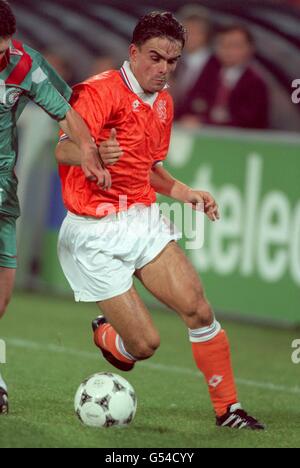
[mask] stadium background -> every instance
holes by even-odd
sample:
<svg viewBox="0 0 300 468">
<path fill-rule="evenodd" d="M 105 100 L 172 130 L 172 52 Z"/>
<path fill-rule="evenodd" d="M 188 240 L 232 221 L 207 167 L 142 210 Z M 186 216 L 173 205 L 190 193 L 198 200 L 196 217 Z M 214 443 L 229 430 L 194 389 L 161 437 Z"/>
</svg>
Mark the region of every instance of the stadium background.
<svg viewBox="0 0 300 468">
<path fill-rule="evenodd" d="M 19 258 L 17 290 L 7 315 L 1 323 L 1 336 L 7 342 L 8 362 L 5 375 L 10 384 L 13 406 L 10 418 L 1 422 L 0 447 L 77 447 L 217 447 L 299 447 L 299 367 L 291 362 L 292 342 L 299 337 L 300 312 L 300 204 L 299 187 L 300 165 L 300 106 L 292 103 L 292 81 L 300 77 L 300 8 L 297 1 L 234 1 L 208 0 L 194 3 L 209 8 L 216 26 L 238 21 L 250 26 L 257 44 L 256 62 L 268 80 L 272 97 L 271 127 L 269 131 L 206 128 L 188 132 L 177 125 L 173 134 L 168 166 L 175 176 L 194 186 L 212 190 L 221 207 L 222 219 L 218 225 L 205 225 L 205 243 L 202 249 L 187 251 L 204 281 L 209 299 L 224 321 L 232 343 L 234 364 L 242 400 L 247 402 L 247 407 L 268 424 L 269 431 L 265 435 L 216 433 L 204 382 L 198 382 L 198 373 L 193 365 L 184 329 L 177 318 L 163 310 L 143 291 L 161 333 L 162 345 L 156 357 L 141 365 L 129 378 L 140 398 L 138 417 L 132 428 L 125 433 L 119 432 L 100 434 L 84 430 L 76 425 L 72 411 L 72 398 L 80 381 L 98 370 L 112 370 L 105 362 L 99 360 L 91 341 L 89 323 L 95 314 L 94 305 L 74 304 L 57 261 L 56 248 L 58 230 L 65 213 L 61 200 L 60 189 L 53 153 L 57 136 L 57 126 L 34 105 L 28 107 L 20 123 L 19 192 L 22 208 L 18 234 Z M 56 60 L 60 71 L 71 84 L 84 79 L 99 59 L 121 63 L 127 55 L 127 48 L 136 19 L 153 8 L 176 12 L 187 2 L 146 0 L 138 2 L 79 0 L 11 0 L 18 22 L 18 37 Z"/>
<path fill-rule="evenodd" d="M 211 13 L 216 26 L 238 21 L 248 26 L 254 34 L 257 47 L 256 61 L 268 79 L 271 91 L 271 132 L 247 132 L 206 129 L 190 134 L 177 128 L 174 133 L 168 164 L 174 174 L 195 187 L 211 188 L 221 207 L 223 219 L 219 224 L 212 227 L 206 224 L 204 249 L 188 252 L 202 276 L 213 305 L 220 311 L 234 316 L 286 323 L 299 323 L 300 247 L 300 203 L 298 183 L 300 173 L 299 154 L 300 106 L 292 103 L 292 83 L 300 69 L 299 9 L 284 2 L 201 1 Z M 63 72 L 69 63 L 74 66 L 66 72 L 71 81 L 76 82 L 87 76 L 97 59 L 110 59 L 120 64 L 127 55 L 127 48 L 136 19 L 147 11 L 162 7 L 157 1 L 130 2 L 125 7 L 122 1 L 53 1 L 15 0 L 13 4 L 17 15 L 19 36 L 25 41 L 52 56 L 56 54 L 61 60 L 65 59 Z M 21 155 L 19 169 L 23 217 L 20 222 L 19 239 L 20 266 L 18 280 L 19 287 L 46 288 L 55 292 L 69 291 L 56 260 L 57 232 L 64 216 L 64 210 L 61 202 L 59 182 L 52 156 L 56 129 L 38 109 L 32 108 L 25 113 L 21 126 Z M 176 13 L 183 3 L 179 1 L 165 1 L 163 7 Z"/>
</svg>

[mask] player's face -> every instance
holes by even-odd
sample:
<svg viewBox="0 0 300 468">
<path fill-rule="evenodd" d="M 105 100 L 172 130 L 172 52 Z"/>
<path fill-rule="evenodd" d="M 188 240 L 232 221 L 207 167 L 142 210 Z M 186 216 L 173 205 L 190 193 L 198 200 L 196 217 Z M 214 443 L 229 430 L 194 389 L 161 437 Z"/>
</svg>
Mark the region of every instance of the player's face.
<svg viewBox="0 0 300 468">
<path fill-rule="evenodd" d="M 173 40 L 163 37 L 151 38 L 140 47 L 133 44 L 130 47 L 130 59 L 132 70 L 141 87 L 143 88 L 145 92 L 154 93 L 162 90 L 166 85 L 170 75 L 175 69 L 182 52 L 182 45 L 180 41 Z"/>
<path fill-rule="evenodd" d="M 6 52 L 10 46 L 11 40 L 11 36 L 7 36 L 9 37 L 0 37 L 0 61 L 3 58 Z"/>
<path fill-rule="evenodd" d="M 216 49 L 217 55 L 224 66 L 227 67 L 243 65 L 250 59 L 253 53 L 253 47 L 248 41 L 246 37 L 242 32 L 238 31 L 232 31 L 222 35 L 217 39 Z"/>
</svg>

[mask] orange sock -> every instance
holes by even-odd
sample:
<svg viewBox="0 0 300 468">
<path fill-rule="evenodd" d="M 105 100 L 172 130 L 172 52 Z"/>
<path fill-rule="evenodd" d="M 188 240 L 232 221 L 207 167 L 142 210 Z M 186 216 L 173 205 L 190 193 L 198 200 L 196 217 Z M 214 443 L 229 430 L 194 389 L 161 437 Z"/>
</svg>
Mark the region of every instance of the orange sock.
<svg viewBox="0 0 300 468">
<path fill-rule="evenodd" d="M 225 331 L 221 330 L 215 337 L 208 341 L 204 342 L 192 342 L 192 349 L 197 366 L 204 375 L 207 382 L 212 403 L 217 416 L 221 416 L 225 414 L 228 406 L 238 402 L 237 392 L 231 363 L 230 348 L 229 342 Z"/>
<path fill-rule="evenodd" d="M 94 335 L 94 339 L 96 346 L 101 347 L 108 351 L 115 357 L 122 362 L 131 363 L 136 361 L 126 350 L 122 339 L 117 333 L 114 329 L 109 323 L 105 323 L 96 330 Z"/>
</svg>

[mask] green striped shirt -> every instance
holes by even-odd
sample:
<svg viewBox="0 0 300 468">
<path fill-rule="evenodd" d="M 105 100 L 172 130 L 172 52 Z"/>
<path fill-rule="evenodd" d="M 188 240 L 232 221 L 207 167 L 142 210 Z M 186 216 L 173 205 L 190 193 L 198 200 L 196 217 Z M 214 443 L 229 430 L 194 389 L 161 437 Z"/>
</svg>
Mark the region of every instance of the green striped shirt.
<svg viewBox="0 0 300 468">
<path fill-rule="evenodd" d="M 27 46 L 13 40 L 6 57 L 8 64 L 0 73 L 0 195 L 0 215 L 19 216 L 19 205 L 17 197 L 17 182 L 14 171 L 18 155 L 17 128 L 17 122 L 27 103 L 33 101 L 53 118 L 59 121 L 64 119 L 70 108 L 69 101 L 72 91 L 42 56 L 41 54 Z"/>
</svg>

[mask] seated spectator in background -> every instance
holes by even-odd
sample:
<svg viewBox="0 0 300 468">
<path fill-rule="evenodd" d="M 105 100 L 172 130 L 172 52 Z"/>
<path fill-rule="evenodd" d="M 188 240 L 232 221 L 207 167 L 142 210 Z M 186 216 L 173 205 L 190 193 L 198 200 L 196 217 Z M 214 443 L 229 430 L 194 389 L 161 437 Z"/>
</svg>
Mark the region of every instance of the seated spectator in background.
<svg viewBox="0 0 300 468">
<path fill-rule="evenodd" d="M 212 55 L 211 44 L 211 22 L 207 10 L 198 6 L 191 5 L 183 8 L 177 14 L 187 31 L 187 39 L 183 55 L 178 65 L 174 83 L 172 83 L 171 90 L 175 105 L 175 114 L 180 112 L 181 107 L 184 103 L 186 96 L 194 87 L 207 63 Z"/>
<path fill-rule="evenodd" d="M 264 80 L 250 63 L 255 51 L 254 41 L 250 32 L 244 26 L 234 25 L 223 28 L 216 36 L 215 51 L 216 56 L 211 58 L 193 88 L 187 95 L 177 117 L 184 124 L 190 128 L 196 128 L 204 124 L 263 129 L 268 127 L 269 101 L 267 85 Z"/>
</svg>

